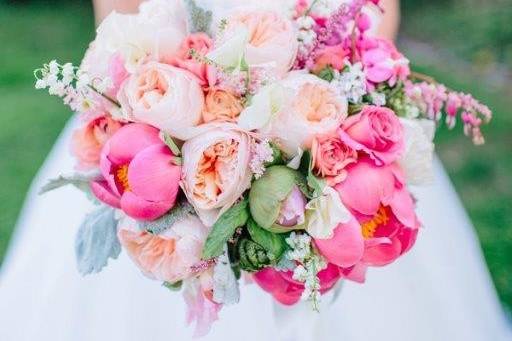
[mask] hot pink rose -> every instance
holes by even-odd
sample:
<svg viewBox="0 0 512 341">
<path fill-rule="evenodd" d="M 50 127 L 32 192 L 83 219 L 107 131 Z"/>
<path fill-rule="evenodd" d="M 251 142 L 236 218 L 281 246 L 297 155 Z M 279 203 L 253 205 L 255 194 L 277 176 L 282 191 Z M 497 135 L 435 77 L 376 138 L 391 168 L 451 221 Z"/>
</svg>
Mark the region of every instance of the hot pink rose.
<svg viewBox="0 0 512 341">
<path fill-rule="evenodd" d="M 191 215 L 168 227 L 165 231 L 159 234 L 154 234 L 140 229 L 137 222 L 130 219 L 126 219 L 122 221 L 118 234 L 120 242 L 130 257 L 146 276 L 156 280 L 174 283 L 197 275 L 193 266 L 201 262 L 201 254 L 206 238 L 208 234 L 208 230 L 197 217 Z"/>
<path fill-rule="evenodd" d="M 403 128 L 398 118 L 394 112 L 388 108 L 373 106 L 366 106 L 360 113 L 349 117 L 345 120 L 339 133 L 341 138 L 346 145 L 356 150 L 365 152 L 372 158 L 377 165 L 389 164 L 397 160 L 402 154 L 404 150 L 404 137 Z"/>
<path fill-rule="evenodd" d="M 91 188 L 96 197 L 110 206 L 120 208 L 128 215 L 136 219 L 145 220 L 153 220 L 163 215 L 174 206 L 178 192 L 181 173 L 181 167 L 174 164 L 174 156 L 169 149 L 160 139 L 158 130 L 149 126 L 135 123 L 126 125 L 120 129 L 107 142 L 101 151 L 100 166 L 103 179 L 91 182 Z"/>
<path fill-rule="evenodd" d="M 346 171 L 345 169 L 348 165 L 357 161 L 357 152 L 353 149 L 347 146 L 336 133 L 331 135 L 318 135 L 313 141 L 311 152 L 313 160 L 314 170 L 315 174 L 327 180 L 328 184 L 332 186 L 342 181 L 346 176 Z"/>
<path fill-rule="evenodd" d="M 82 127 L 75 131 L 72 138 L 72 151 L 78 161 L 77 168 L 84 170 L 90 169 L 99 166 L 100 156 L 101 149 L 110 137 L 121 128 L 122 124 L 107 116 L 99 116 L 101 117 L 94 118 Z"/>
<path fill-rule="evenodd" d="M 293 272 L 283 272 L 275 270 L 274 268 L 268 267 L 254 274 L 253 277 L 254 281 L 264 290 L 271 294 L 279 303 L 286 305 L 293 305 L 299 301 L 304 290 L 304 284 L 293 279 Z M 333 287 L 341 277 L 338 267 L 330 263 L 325 270 L 319 271 L 318 275 L 321 287 L 320 291 L 322 294 L 333 288 Z"/>
<path fill-rule="evenodd" d="M 203 62 L 199 61 L 191 55 L 191 50 L 194 50 L 199 55 L 204 56 L 212 49 L 213 43 L 212 39 L 205 33 L 192 33 L 185 38 L 175 56 L 168 61 L 168 63 L 175 66 L 189 71 L 197 77 L 201 86 L 208 87 L 215 85 L 216 79 L 216 72 L 214 67 L 206 64 Z"/>
<path fill-rule="evenodd" d="M 326 46 L 319 50 L 315 59 L 314 71 L 318 72 L 325 68 L 325 67 L 329 66 L 336 70 L 342 70 L 345 66 L 345 62 L 348 60 L 347 57 L 351 51 L 345 49 L 342 44 L 337 44 L 339 45 Z"/>
<path fill-rule="evenodd" d="M 348 238 L 344 238 L 344 234 L 336 234 L 328 246 L 334 250 L 336 245 L 340 250 L 364 240 L 364 252 L 361 259 L 361 263 L 367 266 L 384 266 L 394 261 L 414 245 L 420 224 L 416 215 L 414 202 L 404 183 L 404 175 L 398 165 L 394 164 L 378 167 L 368 158 L 362 158 L 355 164 L 348 166 L 348 176 L 344 181 L 336 186 L 344 204 L 349 208 L 360 225 L 359 241 Z M 341 251 L 337 255 L 331 254 L 326 258 L 330 261 L 340 263 Z M 322 246 L 317 241 L 320 251 L 322 251 Z M 345 268 L 350 264 L 344 264 Z"/>
</svg>

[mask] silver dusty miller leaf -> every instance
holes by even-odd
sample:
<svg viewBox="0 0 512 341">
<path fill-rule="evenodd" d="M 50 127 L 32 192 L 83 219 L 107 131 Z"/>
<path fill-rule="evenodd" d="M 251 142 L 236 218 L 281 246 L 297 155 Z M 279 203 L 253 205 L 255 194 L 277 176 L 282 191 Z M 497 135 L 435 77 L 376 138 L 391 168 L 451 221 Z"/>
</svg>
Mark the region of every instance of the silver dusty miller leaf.
<svg viewBox="0 0 512 341">
<path fill-rule="evenodd" d="M 188 20 L 191 32 L 194 33 L 199 32 L 203 32 L 208 33 L 212 22 L 212 12 L 208 10 L 204 10 L 204 9 L 198 6 L 194 0 L 184 0 L 188 11 Z"/>
<path fill-rule="evenodd" d="M 121 251 L 121 246 L 117 236 L 117 227 L 118 223 L 115 217 L 115 210 L 107 206 L 102 206 L 86 216 L 79 229 L 75 241 L 75 253 L 78 271 L 83 275 L 100 272 L 107 264 L 109 258 L 116 259 L 119 255 Z"/>
<path fill-rule="evenodd" d="M 76 173 L 69 175 L 61 175 L 57 178 L 51 179 L 40 189 L 39 194 L 41 195 L 68 185 L 72 185 L 83 192 L 87 195 L 90 200 L 96 201 L 96 200 L 90 189 L 89 183 L 94 180 L 98 178 L 99 173 L 95 173 L 85 174 Z"/>
<path fill-rule="evenodd" d="M 229 305 L 238 303 L 240 298 L 240 294 L 238 282 L 232 268 L 227 252 L 227 246 L 223 253 L 218 258 L 213 270 L 213 299 L 216 303 Z"/>
<path fill-rule="evenodd" d="M 140 221 L 138 226 L 142 229 L 153 234 L 160 234 L 171 227 L 177 222 L 182 220 L 191 215 L 195 214 L 194 208 L 186 201 L 182 201 L 173 208 L 169 213 L 158 219 L 153 221 Z"/>
</svg>

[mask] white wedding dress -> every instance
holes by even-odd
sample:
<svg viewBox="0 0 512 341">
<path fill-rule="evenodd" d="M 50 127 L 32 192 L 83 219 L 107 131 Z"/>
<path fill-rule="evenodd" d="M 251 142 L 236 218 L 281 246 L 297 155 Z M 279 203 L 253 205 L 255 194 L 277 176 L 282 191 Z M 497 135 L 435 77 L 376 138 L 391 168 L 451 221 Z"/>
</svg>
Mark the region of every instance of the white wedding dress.
<svg viewBox="0 0 512 341">
<path fill-rule="evenodd" d="M 377 339 L 381 341 L 434 341 L 441 340 L 488 341 L 512 340 L 509 323 L 505 319 L 471 224 L 440 163 L 436 160 L 436 181 L 433 186 L 414 190 L 418 201 L 418 212 L 425 227 L 420 233 L 415 247 L 397 262 L 385 268 L 369 270 L 365 285 L 345 282 L 337 299 L 332 293 L 324 298 L 321 313 L 314 313 L 306 303 L 289 308 L 274 302 L 269 295 L 253 284 L 242 286 L 240 304 L 222 308 L 219 321 L 214 324 L 210 333 L 201 340 L 286 341 L 314 341 L 337 340 L 362 341 Z M 144 276 L 124 253 L 99 274 L 81 277 L 75 268 L 74 237 L 83 217 L 93 207 L 82 193 L 70 186 L 38 197 L 37 192 L 48 179 L 73 172 L 73 160 L 68 151 L 71 133 L 78 121 L 73 118 L 63 132 L 33 184 L 0 273 L 0 341 L 140 341 L 182 341 L 192 339 L 193 329 L 185 324 L 186 308 L 180 294 L 172 292 Z M 214 0 L 225 5 L 226 0 Z"/>
</svg>

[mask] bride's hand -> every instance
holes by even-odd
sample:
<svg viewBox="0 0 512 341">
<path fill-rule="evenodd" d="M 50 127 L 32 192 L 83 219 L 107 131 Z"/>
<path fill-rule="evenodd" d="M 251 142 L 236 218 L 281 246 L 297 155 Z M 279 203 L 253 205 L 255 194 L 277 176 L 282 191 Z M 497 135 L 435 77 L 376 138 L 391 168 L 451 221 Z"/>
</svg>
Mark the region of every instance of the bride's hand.
<svg viewBox="0 0 512 341">
<path fill-rule="evenodd" d="M 115 10 L 116 11 L 122 13 L 135 13 L 137 10 L 140 3 L 145 0 L 93 0 L 94 11 L 96 20 L 96 24 L 99 25 L 104 18 L 111 12 Z"/>
</svg>

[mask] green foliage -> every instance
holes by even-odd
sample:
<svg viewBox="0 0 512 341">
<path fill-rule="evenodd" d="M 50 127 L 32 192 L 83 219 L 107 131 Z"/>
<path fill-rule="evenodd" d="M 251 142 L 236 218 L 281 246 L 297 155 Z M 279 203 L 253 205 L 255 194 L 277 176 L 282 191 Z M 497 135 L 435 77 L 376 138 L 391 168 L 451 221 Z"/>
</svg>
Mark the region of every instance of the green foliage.
<svg viewBox="0 0 512 341">
<path fill-rule="evenodd" d="M 233 236 L 237 228 L 245 225 L 249 218 L 248 200 L 245 199 L 233 206 L 220 216 L 213 226 L 206 240 L 202 255 L 202 259 L 206 260 L 220 256 L 224 250 L 224 246 L 229 239 Z"/>
</svg>

